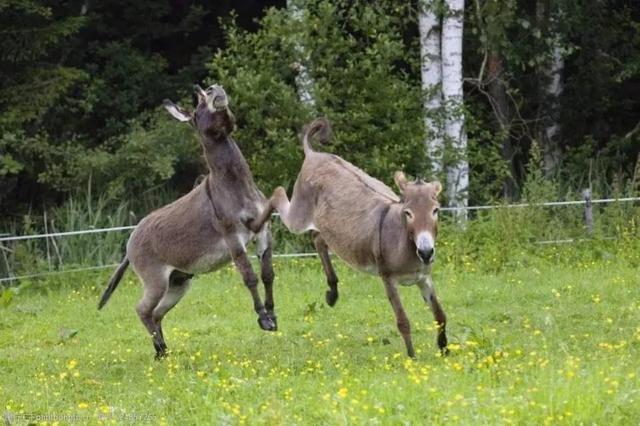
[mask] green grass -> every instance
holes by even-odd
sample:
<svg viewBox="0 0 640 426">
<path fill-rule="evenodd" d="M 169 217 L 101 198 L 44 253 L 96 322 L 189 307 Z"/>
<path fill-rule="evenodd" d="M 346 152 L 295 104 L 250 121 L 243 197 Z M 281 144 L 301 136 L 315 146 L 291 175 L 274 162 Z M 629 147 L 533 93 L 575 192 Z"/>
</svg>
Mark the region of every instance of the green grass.
<svg viewBox="0 0 640 426">
<path fill-rule="evenodd" d="M 154 350 L 133 308 L 141 293 L 137 280 L 129 273 L 102 313 L 95 308 L 108 274 L 71 275 L 36 283 L 19 293 L 8 307 L 0 311 L 0 411 L 15 413 L 77 415 L 82 423 L 94 424 L 102 413 L 119 420 L 135 418 L 153 424 L 358 424 L 443 423 L 466 424 L 638 424 L 640 420 L 640 276 L 637 269 L 608 261 L 566 267 L 550 264 L 545 269 L 527 268 L 492 275 L 435 266 L 436 287 L 449 320 L 450 356 L 443 358 L 437 354 L 432 317 L 415 288 L 402 288 L 400 293 L 412 324 L 414 341 L 418 354 L 416 361 L 408 360 L 380 281 L 337 264 L 341 294 L 335 309 L 324 304 L 325 282 L 317 259 L 279 261 L 276 265 L 276 299 L 280 331 L 271 334 L 258 329 L 249 296 L 237 274 L 229 268 L 197 279 L 189 293 L 163 322 L 171 355 L 166 361 L 153 361 Z"/>
</svg>

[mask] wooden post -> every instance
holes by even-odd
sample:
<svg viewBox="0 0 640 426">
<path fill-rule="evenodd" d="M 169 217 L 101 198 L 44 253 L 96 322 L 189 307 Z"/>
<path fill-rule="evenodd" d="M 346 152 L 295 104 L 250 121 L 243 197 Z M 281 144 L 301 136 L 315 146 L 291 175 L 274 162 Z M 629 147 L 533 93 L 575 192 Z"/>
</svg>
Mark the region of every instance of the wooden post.
<svg viewBox="0 0 640 426">
<path fill-rule="evenodd" d="M 588 234 L 591 235 L 593 234 L 593 216 L 592 205 L 591 190 L 586 188 L 583 192 L 583 197 L 585 202 L 584 213 L 584 219 Z"/>
</svg>

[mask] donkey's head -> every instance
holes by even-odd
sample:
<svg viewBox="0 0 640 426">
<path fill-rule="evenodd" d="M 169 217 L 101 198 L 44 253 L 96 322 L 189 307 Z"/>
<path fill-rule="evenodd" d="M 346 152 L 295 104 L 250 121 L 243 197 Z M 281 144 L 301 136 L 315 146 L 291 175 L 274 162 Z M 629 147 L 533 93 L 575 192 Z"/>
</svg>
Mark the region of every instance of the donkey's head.
<svg viewBox="0 0 640 426">
<path fill-rule="evenodd" d="M 437 224 L 439 205 L 437 198 L 442 188 L 441 182 L 425 182 L 420 179 L 409 182 L 403 172 L 395 172 L 394 179 L 402 195 L 401 200 L 403 204 L 402 208 L 405 224 L 409 237 L 415 245 L 417 255 L 423 263 L 428 264 L 432 263 L 435 258 L 435 241 L 437 234 Z"/>
<path fill-rule="evenodd" d="M 204 90 L 198 85 L 194 85 L 194 89 L 198 100 L 197 106 L 193 112 L 189 112 L 169 100 L 165 99 L 163 103 L 166 110 L 176 119 L 183 122 L 188 122 L 205 138 L 209 138 L 214 139 L 225 138 L 235 129 L 235 119 L 228 107 L 228 97 L 221 85 L 213 85 Z"/>
</svg>

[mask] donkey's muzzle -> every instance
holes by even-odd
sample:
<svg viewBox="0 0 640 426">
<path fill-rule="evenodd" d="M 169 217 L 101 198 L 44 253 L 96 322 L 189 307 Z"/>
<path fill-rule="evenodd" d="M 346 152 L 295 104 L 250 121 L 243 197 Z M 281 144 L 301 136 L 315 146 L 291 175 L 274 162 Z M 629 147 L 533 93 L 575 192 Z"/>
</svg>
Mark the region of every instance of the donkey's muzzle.
<svg viewBox="0 0 640 426">
<path fill-rule="evenodd" d="M 421 260 L 423 263 L 428 264 L 432 263 L 434 259 L 435 255 L 435 249 L 433 248 L 429 248 L 431 249 L 427 249 L 423 250 L 419 249 L 417 251 L 418 256 Z"/>
</svg>

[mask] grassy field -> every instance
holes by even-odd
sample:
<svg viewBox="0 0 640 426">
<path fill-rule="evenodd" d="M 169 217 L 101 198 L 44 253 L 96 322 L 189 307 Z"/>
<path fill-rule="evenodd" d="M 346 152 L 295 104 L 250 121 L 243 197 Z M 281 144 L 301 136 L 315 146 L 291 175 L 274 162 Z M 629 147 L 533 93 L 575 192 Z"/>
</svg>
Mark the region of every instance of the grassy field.
<svg viewBox="0 0 640 426">
<path fill-rule="evenodd" d="M 164 328 L 171 355 L 161 362 L 153 361 L 154 350 L 133 308 L 141 292 L 136 279 L 129 273 L 102 313 L 95 308 L 109 273 L 73 275 L 36 283 L 21 291 L 7 308 L 0 310 L 0 405 L 6 419 L 15 414 L 68 415 L 80 423 L 132 421 L 155 424 L 398 424 L 402 423 L 505 424 L 639 424 L 640 418 L 640 276 L 637 269 L 607 261 L 579 265 L 521 269 L 490 275 L 468 270 L 435 269 L 436 288 L 449 319 L 450 357 L 438 356 L 432 319 L 416 288 L 402 288 L 400 293 L 412 324 L 418 359 L 408 360 L 380 280 L 353 272 L 337 261 L 342 291 L 335 309 L 324 304 L 325 283 L 317 259 L 279 261 L 276 265 L 276 299 L 280 331 L 271 334 L 258 329 L 249 296 L 237 274 L 230 268 L 198 278 L 185 298 L 165 319 Z M 14 424 L 28 423 L 15 417 Z"/>
</svg>

